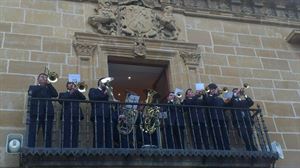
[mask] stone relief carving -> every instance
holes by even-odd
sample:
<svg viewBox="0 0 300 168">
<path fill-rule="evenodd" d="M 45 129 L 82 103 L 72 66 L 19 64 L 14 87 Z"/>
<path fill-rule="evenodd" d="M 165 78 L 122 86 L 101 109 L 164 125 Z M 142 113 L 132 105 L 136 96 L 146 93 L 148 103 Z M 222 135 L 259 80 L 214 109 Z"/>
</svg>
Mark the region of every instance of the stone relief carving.
<svg viewBox="0 0 300 168">
<path fill-rule="evenodd" d="M 186 65 L 198 65 L 201 57 L 201 53 L 200 48 L 199 49 L 198 47 L 196 52 L 180 51 L 180 56 L 183 60 Z"/>
<path fill-rule="evenodd" d="M 135 45 L 134 46 L 133 51 L 136 57 L 140 57 L 145 58 L 146 54 L 146 48 L 145 41 L 143 37 L 137 37 L 135 41 Z"/>
<path fill-rule="evenodd" d="M 94 10 L 96 11 L 96 15 L 89 17 L 88 22 L 91 26 L 95 28 L 98 33 L 110 35 L 120 35 L 140 37 L 173 40 L 177 40 L 180 30 L 176 24 L 175 18 L 173 15 L 173 7 L 169 6 L 166 6 L 161 14 L 157 14 L 151 7 L 151 1 L 141 0 L 126 0 L 118 2 L 118 7 L 114 12 L 111 7 L 112 4 L 110 0 L 98 0 L 98 8 Z"/>
<path fill-rule="evenodd" d="M 289 0 L 285 7 L 286 7 L 285 13 L 286 17 L 294 19 L 298 18 L 297 17 L 297 10 L 296 3 L 294 1 L 290 0 Z"/>
<path fill-rule="evenodd" d="M 253 0 L 242 0 L 242 7 L 241 12 L 248 15 L 253 14 L 254 14 L 254 9 L 253 8 L 254 4 Z"/>
<path fill-rule="evenodd" d="M 73 46 L 75 51 L 78 56 L 93 56 L 97 47 L 97 45 L 84 43 L 73 43 Z"/>
<path fill-rule="evenodd" d="M 120 9 L 120 16 L 121 34 L 127 35 L 130 36 L 143 36 L 148 38 L 152 38 L 156 36 L 158 32 L 157 31 L 157 27 L 155 24 L 155 18 L 156 16 L 152 9 L 138 6 L 131 5 L 129 6 L 122 6 Z"/>
<path fill-rule="evenodd" d="M 232 0 L 219 0 L 218 3 L 218 5 L 219 9 L 226 10 L 230 10 L 231 9 L 230 5 L 230 1 Z"/>
<path fill-rule="evenodd" d="M 164 39 L 175 40 L 178 38 L 179 33 L 179 29 L 176 25 L 175 23 L 175 19 L 173 15 L 173 7 L 169 6 L 167 6 L 164 8 L 164 12 L 163 15 L 157 17 L 158 20 L 160 24 L 159 25 L 159 31 Z"/>
<path fill-rule="evenodd" d="M 112 3 L 111 2 L 110 0 L 98 0 L 98 7 L 95 9 L 96 15 L 92 16 L 88 18 L 88 23 L 97 30 L 97 32 L 101 33 L 102 34 L 109 34 L 107 35 L 115 34 L 116 32 L 117 25 L 116 21 L 116 17 L 115 13 L 111 8 Z"/>
<path fill-rule="evenodd" d="M 275 4 L 273 0 L 264 0 L 263 3 L 264 4 L 263 11 L 262 13 L 267 16 L 276 16 L 276 11 L 274 10 L 275 6 Z"/>
</svg>

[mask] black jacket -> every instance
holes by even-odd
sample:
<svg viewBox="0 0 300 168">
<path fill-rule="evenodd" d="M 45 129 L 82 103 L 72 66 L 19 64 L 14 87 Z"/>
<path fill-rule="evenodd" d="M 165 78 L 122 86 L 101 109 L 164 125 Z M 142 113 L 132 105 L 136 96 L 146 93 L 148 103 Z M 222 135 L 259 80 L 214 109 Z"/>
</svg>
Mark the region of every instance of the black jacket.
<svg viewBox="0 0 300 168">
<path fill-rule="evenodd" d="M 102 117 L 109 118 L 110 116 L 109 108 L 109 104 L 100 102 L 93 102 L 91 103 L 92 107 L 91 116 L 91 120 L 94 121 L 95 117 L 101 119 Z M 90 100 L 93 101 L 108 101 L 109 97 L 106 93 L 105 95 L 104 92 L 106 90 L 101 90 L 97 88 L 91 88 L 88 95 Z"/>
<path fill-rule="evenodd" d="M 236 108 L 244 108 L 242 109 L 232 110 L 233 121 L 237 120 L 240 121 L 246 120 L 250 121 L 251 119 L 251 115 L 249 109 L 254 103 L 250 97 L 248 97 L 245 99 L 241 99 L 238 97 L 233 96 L 231 100 L 231 107 Z"/>
<path fill-rule="evenodd" d="M 220 97 L 219 97 L 216 95 L 207 95 L 206 100 L 207 106 L 210 106 L 209 110 L 208 108 L 208 113 L 209 117 L 213 120 L 225 120 L 225 118 L 223 110 L 222 106 L 223 108 L 224 106 L 224 100 Z M 218 107 L 219 108 L 214 108 L 214 107 Z"/>
<path fill-rule="evenodd" d="M 184 99 L 183 104 L 184 105 L 189 105 L 194 107 L 185 107 L 185 111 L 189 113 L 189 117 L 193 123 L 204 122 L 205 122 L 206 118 L 206 115 L 205 108 L 201 107 L 195 107 L 198 106 L 205 106 L 206 104 L 206 99 L 204 95 L 203 98 L 201 98 L 198 96 L 194 96 L 193 98 L 189 99 L 188 98 Z"/>
<path fill-rule="evenodd" d="M 39 120 L 45 120 L 47 115 L 47 119 L 53 119 L 54 117 L 54 109 L 51 100 L 32 100 L 31 98 L 30 103 L 30 119 L 36 120 L 37 118 L 37 116 L 39 116 Z M 33 98 L 50 98 L 59 96 L 55 88 L 50 84 L 49 84 L 45 86 L 35 85 L 31 85 L 28 90 L 28 95 Z"/>
<path fill-rule="evenodd" d="M 59 100 L 59 103 L 63 105 L 62 114 L 61 118 L 65 120 L 66 119 L 70 119 L 71 117 L 74 119 L 78 120 L 79 117 L 79 115 L 82 120 L 83 118 L 83 114 L 80 107 L 80 102 L 78 101 L 70 101 L 66 100 L 66 101 Z M 85 100 L 86 98 L 82 93 L 77 90 L 75 90 L 72 94 L 68 91 L 59 93 L 59 99 L 80 100 Z"/>
</svg>

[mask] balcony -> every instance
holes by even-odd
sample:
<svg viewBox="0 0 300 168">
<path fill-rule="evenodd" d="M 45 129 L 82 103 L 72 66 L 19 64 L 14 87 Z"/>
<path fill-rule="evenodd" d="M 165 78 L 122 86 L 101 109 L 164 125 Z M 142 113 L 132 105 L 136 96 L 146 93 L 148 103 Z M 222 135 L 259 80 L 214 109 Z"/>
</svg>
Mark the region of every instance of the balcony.
<svg viewBox="0 0 300 168">
<path fill-rule="evenodd" d="M 20 167 L 148 167 L 160 167 L 164 166 L 171 167 L 270 167 L 278 158 L 277 154 L 271 151 L 270 142 L 267 129 L 260 109 L 236 109 L 224 107 L 220 108 L 214 107 L 161 104 L 143 104 L 90 101 L 85 101 L 29 98 L 28 109 L 27 130 L 26 139 L 20 155 Z M 73 113 L 64 110 L 66 105 L 70 107 Z M 239 120 L 242 113 L 247 116 Z M 46 109 L 40 109 L 42 103 Z M 51 103 L 54 111 L 47 109 L 52 108 Z"/>
</svg>

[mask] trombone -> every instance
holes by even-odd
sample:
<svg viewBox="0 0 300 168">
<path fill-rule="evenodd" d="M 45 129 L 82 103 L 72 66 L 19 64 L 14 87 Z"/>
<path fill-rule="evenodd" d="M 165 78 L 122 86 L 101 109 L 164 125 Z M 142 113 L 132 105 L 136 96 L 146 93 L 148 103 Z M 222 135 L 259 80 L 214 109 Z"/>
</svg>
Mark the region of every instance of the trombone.
<svg viewBox="0 0 300 168">
<path fill-rule="evenodd" d="M 58 77 L 59 77 L 57 73 L 56 72 L 52 72 L 46 67 L 45 66 L 44 73 L 47 74 L 48 78 L 47 79 L 48 82 L 52 83 L 56 83 L 58 81 Z"/>
</svg>

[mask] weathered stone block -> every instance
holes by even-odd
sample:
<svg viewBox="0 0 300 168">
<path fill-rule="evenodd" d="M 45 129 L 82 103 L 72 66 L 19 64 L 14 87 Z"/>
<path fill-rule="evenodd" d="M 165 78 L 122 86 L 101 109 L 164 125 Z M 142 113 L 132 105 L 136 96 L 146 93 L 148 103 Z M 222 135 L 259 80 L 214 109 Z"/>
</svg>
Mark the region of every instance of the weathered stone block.
<svg viewBox="0 0 300 168">
<path fill-rule="evenodd" d="M 202 30 L 210 31 L 215 32 L 223 32 L 222 24 L 221 21 L 209 19 L 205 19 L 205 18 L 198 19 L 195 21 L 195 18 L 192 18 L 196 23 L 196 28 Z"/>
<path fill-rule="evenodd" d="M 31 60 L 34 61 L 42 62 L 53 63 L 61 63 L 65 64 L 66 62 L 66 58 L 65 54 L 48 53 L 42 52 L 32 52 L 31 55 Z"/>
<path fill-rule="evenodd" d="M 289 89 L 300 89 L 299 84 L 297 82 L 293 81 L 274 81 L 275 86 L 276 88 Z"/>
<path fill-rule="evenodd" d="M 265 89 L 267 88 L 262 89 L 258 88 L 253 88 L 253 91 L 255 99 L 260 100 L 266 100 L 273 101 L 274 99 L 274 97 L 271 89 Z"/>
<path fill-rule="evenodd" d="M 212 37 L 214 45 L 219 45 L 234 46 L 238 46 L 238 39 L 236 35 L 227 33 L 211 33 L 212 35 Z"/>
<path fill-rule="evenodd" d="M 0 81 L 6 81 L 2 83 L 1 82 L 0 89 L 2 91 L 21 92 L 27 92 L 28 90 L 28 86 L 34 84 L 35 82 L 35 78 L 33 77 L 20 75 L 4 74 L 0 74 Z"/>
<path fill-rule="evenodd" d="M 247 48 L 237 47 L 235 48 L 236 50 L 236 55 L 242 55 L 251 56 L 255 56 L 255 53 L 253 48 Z"/>
<path fill-rule="evenodd" d="M 256 24 L 249 24 L 250 34 L 257 35 L 266 35 L 265 26 Z"/>
<path fill-rule="evenodd" d="M 23 22 L 24 20 L 24 13 L 25 13 L 23 9 L 17 8 L 11 8 L 5 7 L 1 7 L 0 9 L 0 13 L 2 13 L 2 16 L 0 15 L 1 20 L 12 22 Z"/>
<path fill-rule="evenodd" d="M 58 11 L 60 11 L 64 13 L 73 13 L 74 11 L 74 4 L 72 2 L 62 1 L 58 1 Z"/>
<path fill-rule="evenodd" d="M 278 116 L 287 116 L 291 117 L 295 115 L 294 114 L 293 109 L 291 104 L 285 103 L 277 103 L 265 102 L 266 109 L 268 113 L 269 116 L 275 115 Z"/>
<path fill-rule="evenodd" d="M 8 62 L 7 60 L 0 60 L 0 72 L 7 72 L 7 68 Z"/>
<path fill-rule="evenodd" d="M 276 59 L 262 58 L 261 60 L 264 68 L 267 69 L 282 70 L 290 70 L 288 62 L 285 60 Z"/>
<path fill-rule="evenodd" d="M 287 42 L 282 39 L 278 38 L 269 38 L 263 37 L 265 38 L 261 38 L 263 46 L 263 48 L 276 49 L 281 49 L 288 50 L 288 46 Z"/>
<path fill-rule="evenodd" d="M 253 76 L 251 70 L 249 69 L 237 68 L 225 67 L 221 67 L 222 75 L 227 76 L 243 77 L 251 77 Z"/>
<path fill-rule="evenodd" d="M 20 1 L 21 0 L 1 0 L 0 2 L 0 6 L 11 7 L 19 7 Z"/>
<path fill-rule="evenodd" d="M 25 24 L 13 24 L 12 32 L 13 31 L 15 33 L 26 34 L 39 35 L 52 36 L 53 34 L 53 28 L 46 26 L 40 26 Z"/>
<path fill-rule="evenodd" d="M 187 37 L 189 42 L 197 43 L 201 45 L 210 45 L 208 46 L 212 45 L 210 33 L 209 35 L 209 32 L 205 31 L 193 30 L 187 30 Z"/>
<path fill-rule="evenodd" d="M 0 109 L 13 110 L 24 110 L 25 108 L 25 103 L 24 99 L 25 97 L 24 93 L 10 93 L 0 92 Z"/>
<path fill-rule="evenodd" d="M 294 111 L 297 117 L 299 117 L 300 115 L 300 103 L 293 103 Z"/>
<path fill-rule="evenodd" d="M 298 93 L 292 90 L 274 90 L 274 95 L 276 100 L 279 101 L 294 101 L 298 102 L 300 101 L 300 97 Z"/>
<path fill-rule="evenodd" d="M 0 22 L 0 32 L 11 32 L 11 23 L 8 23 Z"/>
<path fill-rule="evenodd" d="M 66 39 L 56 38 L 51 38 L 45 37 L 43 40 L 43 49 L 44 51 L 55 52 L 70 53 L 71 51 L 71 41 Z"/>
<path fill-rule="evenodd" d="M 265 88 L 274 88 L 273 81 L 271 80 L 259 79 L 243 78 L 242 81 L 243 83 L 247 83 L 251 86 L 249 87 Z"/>
<path fill-rule="evenodd" d="M 214 48 L 214 53 L 226 54 L 235 55 L 235 51 L 233 47 L 219 46 L 214 46 L 213 50 Z"/>
<path fill-rule="evenodd" d="M 26 23 L 39 24 L 43 25 L 60 26 L 61 22 L 61 15 L 57 13 L 53 12 L 43 11 L 29 10 L 26 12 L 25 21 Z"/>
<path fill-rule="evenodd" d="M 22 0 L 21 3 L 21 7 L 24 8 L 28 8 L 42 10 L 47 10 L 56 11 L 56 9 L 57 1 L 40 0 L 36 1 L 37 0 Z"/>
<path fill-rule="evenodd" d="M 0 110 L 0 116 L 1 114 L 0 121 L 0 127 L 25 127 L 25 123 L 23 123 L 23 116 L 24 112 L 22 111 L 10 111 Z"/>
<path fill-rule="evenodd" d="M 41 50 L 41 37 L 37 36 L 26 35 L 12 34 L 5 34 L 4 47 L 5 48 L 25 49 L 32 50 Z"/>
<path fill-rule="evenodd" d="M 62 22 L 64 27 L 78 29 L 84 29 L 85 22 L 84 21 L 84 17 L 82 16 L 76 15 L 64 14 L 62 17 Z M 200 38 L 204 38 L 206 37 L 202 37 Z"/>
<path fill-rule="evenodd" d="M 279 58 L 286 59 L 297 59 L 297 61 L 300 57 L 300 52 L 296 52 L 282 51 L 276 51 L 277 54 Z"/>
<path fill-rule="evenodd" d="M 205 74 L 212 75 L 220 75 L 221 74 L 219 66 L 204 66 L 205 72 Z"/>
<path fill-rule="evenodd" d="M 300 81 L 300 74 L 290 72 L 284 71 L 280 71 L 280 75 L 281 74 L 283 80 L 289 80 Z"/>
<path fill-rule="evenodd" d="M 233 66 L 238 67 L 255 68 L 261 68 L 262 66 L 260 61 L 259 58 L 253 57 L 248 57 L 232 56 L 228 56 L 228 60 L 230 65 Z"/>
<path fill-rule="evenodd" d="M 274 51 L 272 50 L 257 49 L 255 49 L 256 55 L 260 57 L 269 57 L 276 58 L 277 57 Z"/>
<path fill-rule="evenodd" d="M 296 149 L 300 149 L 300 135 L 298 134 L 283 134 L 283 136 L 287 149 L 291 149 L 295 150 Z"/>
<path fill-rule="evenodd" d="M 213 76 L 211 76 L 211 81 L 217 84 L 227 86 L 241 86 L 241 83 L 239 78 L 231 77 L 214 76 Z"/>
<path fill-rule="evenodd" d="M 9 49 L 5 49 L 4 51 L 3 49 L 3 54 L 0 54 L 0 58 L 10 59 L 17 60 L 29 60 L 29 51 L 19 50 Z"/>
<path fill-rule="evenodd" d="M 292 118 L 275 118 L 275 122 L 277 126 L 277 128 L 279 132 L 300 132 L 300 119 Z"/>
<path fill-rule="evenodd" d="M 249 34 L 248 24 L 242 24 L 238 22 L 229 22 L 225 21 L 223 22 L 224 32 L 238 33 L 243 34 Z"/>
<path fill-rule="evenodd" d="M 286 159 L 281 159 L 276 161 L 276 168 L 295 168 L 299 167 L 300 163 L 299 159 L 300 157 L 300 152 L 298 151 L 284 151 L 284 158 Z"/>
<path fill-rule="evenodd" d="M 62 68 L 62 76 L 64 77 L 68 77 L 68 74 L 73 74 L 78 73 L 78 67 L 76 66 L 67 65 L 63 65 Z"/>
<path fill-rule="evenodd" d="M 264 120 L 266 125 L 268 129 L 268 131 L 273 132 L 277 132 L 275 125 L 275 123 L 273 119 L 274 118 L 268 117 L 264 117 Z"/>
<path fill-rule="evenodd" d="M 26 62 L 22 61 L 10 61 L 9 64 L 9 68 L 8 72 L 10 73 L 14 73 L 29 74 L 37 75 L 43 72 L 44 72 L 44 68 L 45 68 L 47 64 L 43 63 Z"/>
<path fill-rule="evenodd" d="M 279 72 L 278 71 L 264 70 L 259 70 L 255 69 L 251 71 L 253 72 L 252 73 L 255 78 L 274 79 L 280 79 L 281 77 Z"/>
<path fill-rule="evenodd" d="M 262 48 L 261 42 L 259 38 L 260 37 L 255 36 L 245 35 L 238 35 L 238 39 L 240 44 L 240 46 L 246 47 L 261 48 Z"/>
<path fill-rule="evenodd" d="M 217 54 L 202 54 L 204 55 L 200 58 L 202 59 L 204 64 L 207 65 L 228 65 L 226 56 Z"/>
<path fill-rule="evenodd" d="M 292 60 L 294 61 L 289 61 L 292 72 L 299 73 L 300 73 L 300 68 L 299 64 L 300 66 L 300 61 L 298 60 Z"/>
</svg>

